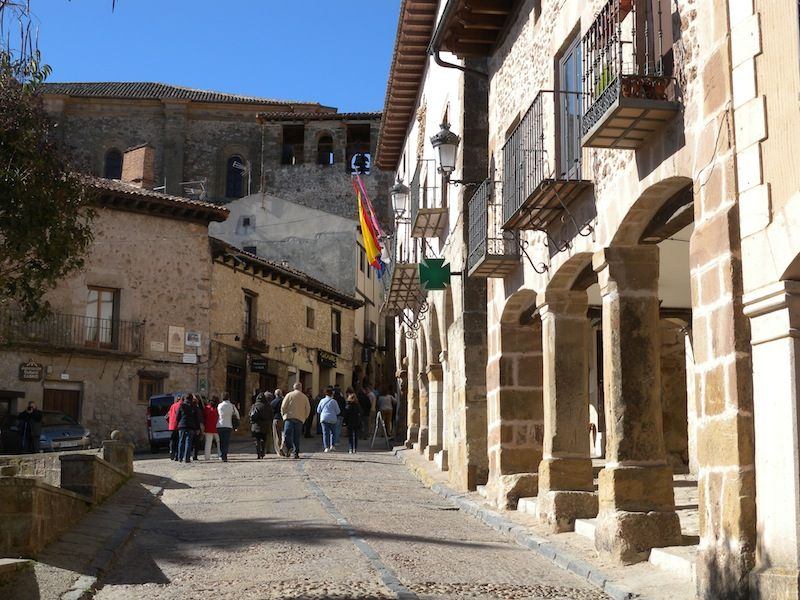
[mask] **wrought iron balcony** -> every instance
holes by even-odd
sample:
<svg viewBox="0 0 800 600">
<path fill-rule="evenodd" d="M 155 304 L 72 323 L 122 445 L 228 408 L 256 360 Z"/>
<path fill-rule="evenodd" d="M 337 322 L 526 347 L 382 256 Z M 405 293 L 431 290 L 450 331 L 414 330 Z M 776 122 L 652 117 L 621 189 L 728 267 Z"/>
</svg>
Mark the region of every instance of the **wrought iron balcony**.
<svg viewBox="0 0 800 600">
<path fill-rule="evenodd" d="M 256 352 L 266 352 L 268 347 L 267 340 L 267 336 L 268 330 L 266 321 L 255 319 L 249 320 L 245 319 L 243 325 L 242 348 Z"/>
<path fill-rule="evenodd" d="M 516 232 L 502 230 L 499 226 L 501 207 L 499 203 L 494 202 L 494 182 L 487 178 L 476 190 L 469 202 L 468 214 L 469 220 L 468 275 L 476 277 L 504 277 L 516 268 L 520 261 L 519 238 Z"/>
<path fill-rule="evenodd" d="M 398 315 L 406 309 L 414 309 L 418 307 L 425 295 L 419 284 L 418 266 L 423 256 L 422 240 L 410 237 L 411 224 L 406 219 L 397 222 L 394 252 L 392 262 L 388 267 L 384 279 L 387 283 L 383 312 L 392 316 Z"/>
<path fill-rule="evenodd" d="M 0 313 L 0 345 L 13 346 L 30 346 L 52 351 L 61 350 L 77 351 L 90 354 L 111 353 L 136 356 L 142 354 L 143 342 L 143 323 L 56 313 L 52 313 L 39 320 L 27 319 L 22 311 L 6 310 Z"/>
<path fill-rule="evenodd" d="M 597 16 L 582 40 L 584 104 L 582 130 L 582 142 L 585 147 L 634 149 L 640 147 L 680 111 L 680 103 L 676 101 L 675 83 L 670 75 L 671 48 L 664 50 L 664 40 L 672 40 L 670 10 L 663 11 L 661 0 L 609 0 Z"/>
<path fill-rule="evenodd" d="M 580 102 L 578 92 L 563 92 L 541 91 L 503 146 L 503 183 L 502 188 L 503 230 L 544 229 L 558 216 L 565 211 L 572 200 L 591 186 L 591 182 L 582 179 L 582 153 L 580 143 Z M 557 131 L 559 136 L 557 145 L 556 140 Z"/>
<path fill-rule="evenodd" d="M 432 159 L 426 159 L 418 162 L 410 187 L 411 236 L 417 238 L 430 238 L 437 237 L 444 232 L 447 222 L 447 210 L 443 205 L 441 189 L 435 184 L 440 178 L 436 170 L 435 163 Z"/>
</svg>

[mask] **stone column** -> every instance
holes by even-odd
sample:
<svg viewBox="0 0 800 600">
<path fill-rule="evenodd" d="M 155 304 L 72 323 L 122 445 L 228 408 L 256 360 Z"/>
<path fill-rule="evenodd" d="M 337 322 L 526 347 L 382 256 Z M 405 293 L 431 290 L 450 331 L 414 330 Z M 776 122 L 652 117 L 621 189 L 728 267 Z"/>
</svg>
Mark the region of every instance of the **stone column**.
<svg viewBox="0 0 800 600">
<path fill-rule="evenodd" d="M 624 564 L 647 560 L 651 548 L 675 545 L 681 542 L 680 522 L 675 512 L 672 471 L 666 460 L 662 426 L 661 404 L 658 278 L 659 272 L 659 251 L 657 245 L 627 247 L 610 247 L 596 253 L 592 259 L 604 301 L 602 314 L 604 383 L 607 432 L 606 452 L 607 462 L 599 477 L 599 511 L 595 539 L 596 547 Z"/>
<path fill-rule="evenodd" d="M 420 421 L 418 377 L 415 371 L 416 359 L 415 355 L 409 354 L 409 365 L 407 375 L 407 438 L 405 442 L 406 448 L 411 449 L 418 438 Z"/>
<path fill-rule="evenodd" d="M 590 329 L 587 317 L 587 295 L 585 291 L 549 291 L 539 296 L 543 343 L 543 399 L 544 425 L 543 458 L 539 466 L 539 490 L 537 502 L 538 519 L 556 532 L 573 531 L 576 518 L 592 518 L 598 514 L 598 500 L 594 490 L 589 438 L 586 431 L 589 420 L 589 375 Z"/>
<path fill-rule="evenodd" d="M 428 460 L 433 460 L 436 453 L 442 450 L 443 440 L 443 369 L 441 363 L 436 363 L 428 366 L 427 372 L 428 386 L 428 421 L 429 425 L 428 438 L 428 444 L 424 451 L 425 455 Z"/>
<path fill-rule="evenodd" d="M 800 598 L 800 458 L 798 448 L 800 444 L 800 281 L 780 281 L 744 295 L 745 311 L 751 322 L 755 434 L 756 515 L 758 536 L 756 566 L 751 578 L 754 598 Z"/>
<path fill-rule="evenodd" d="M 427 368 L 426 368 L 418 374 L 419 415 L 419 428 L 416 446 L 415 447 L 420 453 L 424 453 L 425 449 L 428 445 L 429 431 L 429 423 L 428 419 L 429 407 Z"/>
</svg>

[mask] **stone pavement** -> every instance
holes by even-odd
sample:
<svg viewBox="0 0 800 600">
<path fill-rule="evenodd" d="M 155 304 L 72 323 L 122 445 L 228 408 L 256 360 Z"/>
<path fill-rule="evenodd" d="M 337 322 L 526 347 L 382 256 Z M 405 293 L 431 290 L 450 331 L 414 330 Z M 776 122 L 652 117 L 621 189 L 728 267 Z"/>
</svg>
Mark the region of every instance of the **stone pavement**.
<svg viewBox="0 0 800 600">
<path fill-rule="evenodd" d="M 239 446 L 227 464 L 215 460 L 187 465 L 174 463 L 162 456 L 137 459 L 135 470 L 167 484 L 111 570 L 100 582 L 99 599 L 270 598 L 432 598 L 518 598 L 574 600 L 598 600 L 607 597 L 588 583 L 487 527 L 422 485 L 390 451 L 321 454 L 317 440 L 298 461 L 273 457 L 258 462 L 248 446 Z"/>
</svg>

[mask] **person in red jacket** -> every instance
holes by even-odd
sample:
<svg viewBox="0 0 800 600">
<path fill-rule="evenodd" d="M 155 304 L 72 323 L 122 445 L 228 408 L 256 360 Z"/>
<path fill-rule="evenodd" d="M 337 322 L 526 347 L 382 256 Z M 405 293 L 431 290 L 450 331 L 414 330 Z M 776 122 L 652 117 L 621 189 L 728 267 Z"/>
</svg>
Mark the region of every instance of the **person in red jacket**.
<svg viewBox="0 0 800 600">
<path fill-rule="evenodd" d="M 219 398 L 213 395 L 211 401 L 206 404 L 204 408 L 205 448 L 205 460 L 210 460 L 212 443 L 216 440 L 217 457 L 220 458 L 220 447 L 219 436 L 217 430 L 218 412 L 216 408 L 219 402 Z"/>
<path fill-rule="evenodd" d="M 178 438 L 177 415 L 179 409 L 182 401 L 182 397 L 176 396 L 173 404 L 170 408 L 167 415 L 168 429 L 171 433 L 169 448 L 170 450 L 170 458 L 173 460 L 177 460 L 178 454 Z"/>
</svg>

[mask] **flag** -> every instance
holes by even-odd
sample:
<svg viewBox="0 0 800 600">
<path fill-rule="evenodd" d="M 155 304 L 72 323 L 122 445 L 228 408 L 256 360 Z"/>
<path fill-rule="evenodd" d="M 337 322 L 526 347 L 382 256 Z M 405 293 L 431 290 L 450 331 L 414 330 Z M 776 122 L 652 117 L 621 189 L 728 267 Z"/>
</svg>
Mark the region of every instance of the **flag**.
<svg viewBox="0 0 800 600">
<path fill-rule="evenodd" d="M 375 216 L 374 211 L 360 177 L 357 174 L 353 179 L 353 185 L 358 201 L 359 221 L 368 262 L 377 272 L 379 277 L 382 275 L 385 267 L 382 257 L 382 247 L 379 239 L 382 235 L 382 232 Z"/>
</svg>

